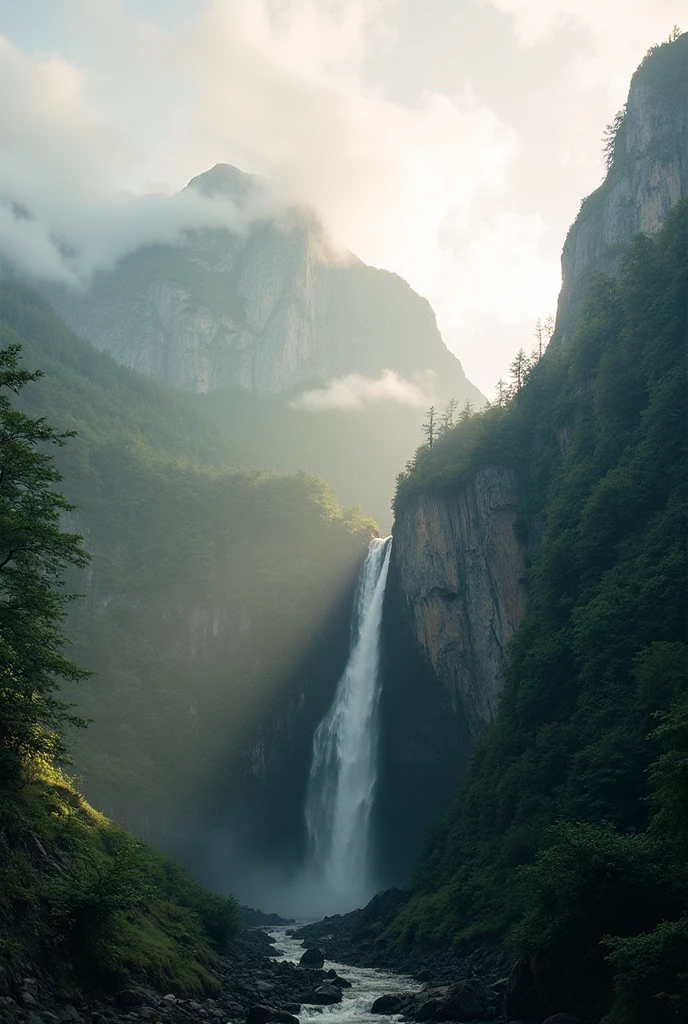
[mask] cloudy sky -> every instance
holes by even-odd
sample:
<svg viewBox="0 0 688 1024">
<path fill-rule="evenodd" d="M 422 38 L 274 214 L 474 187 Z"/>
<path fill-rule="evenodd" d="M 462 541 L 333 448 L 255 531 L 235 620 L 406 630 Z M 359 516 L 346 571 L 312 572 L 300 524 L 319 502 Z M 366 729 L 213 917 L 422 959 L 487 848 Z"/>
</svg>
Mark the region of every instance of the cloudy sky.
<svg viewBox="0 0 688 1024">
<path fill-rule="evenodd" d="M 165 199 L 195 175 L 221 161 L 270 177 L 281 196 L 316 206 L 336 241 L 374 265 L 398 272 L 433 303 L 444 338 L 475 383 L 488 395 L 518 346 L 530 344 L 534 321 L 555 311 L 561 246 L 581 199 L 602 181 L 601 134 L 625 100 L 630 76 L 649 46 L 666 38 L 676 22 L 686 27 L 686 0 L 5 0 L 0 17 L 1 162 L 0 195 L 24 202 L 36 219 L 21 223 L 0 206 L 0 236 L 15 258 L 50 278 L 81 280 L 147 240 L 173 240 L 181 229 L 218 215 L 199 201 Z M 234 228 L 234 211 L 220 214 Z"/>
</svg>

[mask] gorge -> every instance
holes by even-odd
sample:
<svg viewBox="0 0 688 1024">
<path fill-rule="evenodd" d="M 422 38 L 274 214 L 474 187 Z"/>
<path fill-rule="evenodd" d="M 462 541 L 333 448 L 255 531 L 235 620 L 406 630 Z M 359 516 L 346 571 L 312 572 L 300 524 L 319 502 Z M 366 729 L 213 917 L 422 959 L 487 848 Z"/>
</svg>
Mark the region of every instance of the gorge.
<svg viewBox="0 0 688 1024">
<path fill-rule="evenodd" d="M 143 1020 L 227 1019 L 255 1024 L 294 1024 L 338 1003 L 336 977 L 342 963 L 407 973 L 386 1008 L 414 1020 L 529 1020 L 567 1013 L 585 1024 L 676 1024 L 688 1011 L 686 834 L 687 524 L 688 178 L 688 34 L 651 49 L 634 77 L 604 184 L 585 200 L 564 246 L 562 291 L 553 339 L 486 406 L 442 341 L 429 305 L 396 276 L 330 253 L 319 225 L 298 209 L 284 223 L 255 223 L 245 237 L 223 230 L 190 231 L 179 244 L 138 249 L 78 295 L 8 273 L 0 294 L 2 336 L 0 514 L 11 563 L 14 538 L 37 520 L 33 541 L 46 560 L 21 562 L 27 573 L 0 577 L 11 598 L 0 602 L 3 677 L 0 767 L 16 781 L 3 798 L 0 843 L 9 881 L 0 894 L 0 947 L 8 966 L 0 971 L 0 1019 L 32 1024 L 29 977 L 47 1006 L 98 1007 L 92 1024 L 150 1008 Z M 355 424 L 336 411 L 312 416 L 298 403 L 350 372 L 376 379 L 387 370 L 421 391 L 421 400 L 475 399 L 422 441 L 422 404 L 362 411 Z M 260 910 L 327 919 L 276 940 L 286 951 L 241 946 L 237 899 Z M 189 190 L 243 194 L 256 183 L 222 163 L 188 184 Z M 74 716 L 93 721 L 69 743 L 92 810 L 64 773 L 60 732 Z M 395 475 L 392 535 L 383 519 Z M 266 927 L 270 920 L 243 906 L 244 921 Z M 59 672 L 64 705 L 49 702 Z M 329 979 L 315 963 L 324 955 L 335 965 Z M 313 964 L 294 965 L 298 948 L 311 953 Z M 352 995 L 351 1020 L 369 1011 Z M 348 481 L 334 489 L 312 471 Z"/>
</svg>

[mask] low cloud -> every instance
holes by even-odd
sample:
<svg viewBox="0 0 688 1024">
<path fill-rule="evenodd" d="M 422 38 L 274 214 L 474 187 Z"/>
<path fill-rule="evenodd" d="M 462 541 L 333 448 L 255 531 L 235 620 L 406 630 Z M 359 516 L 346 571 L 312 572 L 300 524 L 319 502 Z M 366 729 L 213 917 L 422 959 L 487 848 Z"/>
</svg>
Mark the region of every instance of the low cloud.
<svg viewBox="0 0 688 1024">
<path fill-rule="evenodd" d="M 464 85 L 452 95 L 430 90 L 404 101 L 389 96 L 382 85 L 366 80 L 366 61 L 389 44 L 391 5 L 381 0 L 288 0 L 277 6 L 265 0 L 211 0 L 176 26 L 161 28 L 129 14 L 119 0 L 103 5 L 74 0 L 81 34 L 91 47 L 91 73 L 60 56 L 28 55 L 0 36 L 0 88 L 12 100 L 0 110 L 0 133 L 3 139 L 0 198 L 22 204 L 31 214 L 31 222 L 15 218 L 10 204 L 0 217 L 0 243 L 24 270 L 77 284 L 87 283 L 94 270 L 110 267 L 127 252 L 149 242 L 176 243 L 187 229 L 213 224 L 241 232 L 260 213 L 171 193 L 217 162 L 226 161 L 270 180 L 269 209 L 278 213 L 291 204 L 307 204 L 317 212 L 336 246 L 352 250 L 370 264 L 394 269 L 423 290 L 422 268 L 433 262 L 449 219 L 467 232 L 475 222 L 475 206 L 502 194 L 519 147 L 514 133 Z M 113 40 L 117 48 L 119 67 L 127 67 L 126 80 L 112 63 Z M 145 195 L 153 188 L 168 195 Z"/>
<path fill-rule="evenodd" d="M 372 405 L 393 404 L 416 407 L 423 406 L 429 399 L 431 391 L 431 374 L 424 375 L 421 380 L 410 381 L 387 369 L 377 379 L 354 373 L 331 381 L 324 388 L 309 390 L 290 402 L 292 408 L 314 413 L 333 411 L 357 411 Z"/>
</svg>

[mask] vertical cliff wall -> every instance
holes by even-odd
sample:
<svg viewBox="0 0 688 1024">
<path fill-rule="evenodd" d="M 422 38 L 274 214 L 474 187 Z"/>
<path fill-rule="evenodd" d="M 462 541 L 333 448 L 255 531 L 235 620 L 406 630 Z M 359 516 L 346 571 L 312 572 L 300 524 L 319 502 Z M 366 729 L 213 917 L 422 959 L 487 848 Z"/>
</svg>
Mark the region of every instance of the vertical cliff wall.
<svg viewBox="0 0 688 1024">
<path fill-rule="evenodd" d="M 437 465 L 434 491 L 417 486 L 412 496 L 402 502 L 394 526 L 394 544 L 387 609 L 385 701 L 385 772 L 380 790 L 380 826 L 391 838 L 391 859 L 403 844 L 414 846 L 421 824 L 446 809 L 474 742 L 494 719 L 507 647 L 525 612 L 524 575 L 528 546 L 537 544 L 544 524 L 532 522 L 519 497 L 519 482 L 512 471 L 490 464 L 492 457 L 486 451 L 480 461 L 483 467 L 453 495 L 440 487 L 451 466 Z M 562 256 L 563 280 L 555 335 L 542 366 L 573 338 L 587 284 L 594 271 L 615 275 L 620 269 L 624 247 L 639 232 L 656 233 L 672 209 L 688 195 L 688 33 L 651 50 L 632 79 L 627 107 L 614 141 L 613 160 L 603 185 L 585 200 L 567 237 Z M 543 434 L 536 446 L 558 444 L 563 454 L 570 440 L 568 426 L 562 426 L 557 439 Z M 404 802 L 393 790 L 396 784 L 408 795 Z M 512 440 L 501 438 L 506 452 Z M 522 451 L 532 442 L 523 438 Z M 396 862 L 401 872 L 403 855 Z"/>
<path fill-rule="evenodd" d="M 506 648 L 523 615 L 527 598 L 523 580 L 527 547 L 518 537 L 522 514 L 516 475 L 507 468 L 491 467 L 478 471 L 468 484 L 452 495 L 423 495 L 411 502 L 395 521 L 393 553 L 386 608 L 383 707 L 384 737 L 383 771 L 379 793 L 379 817 L 383 860 L 391 881 L 399 880 L 411 865 L 425 827 L 446 808 L 474 743 L 493 719 L 501 686 Z"/>
<path fill-rule="evenodd" d="M 526 607 L 523 580 L 525 550 L 513 529 L 520 514 L 517 483 L 512 470 L 490 467 L 479 472 L 456 497 L 421 496 L 395 524 L 394 556 L 403 598 L 402 611 L 423 658 L 446 693 L 453 716 L 461 717 L 471 738 L 477 738 L 491 721 L 495 711 L 506 644 L 515 631 Z"/>
<path fill-rule="evenodd" d="M 613 275 L 619 271 L 622 248 L 639 232 L 653 234 L 660 228 L 670 210 L 688 194 L 688 32 L 673 42 L 665 44 L 651 51 L 632 78 L 625 113 L 615 139 L 612 162 L 604 183 L 583 201 L 579 214 L 569 232 L 562 252 L 562 286 L 559 302 L 555 345 L 571 341 L 586 282 L 591 272 L 598 271 Z"/>
</svg>

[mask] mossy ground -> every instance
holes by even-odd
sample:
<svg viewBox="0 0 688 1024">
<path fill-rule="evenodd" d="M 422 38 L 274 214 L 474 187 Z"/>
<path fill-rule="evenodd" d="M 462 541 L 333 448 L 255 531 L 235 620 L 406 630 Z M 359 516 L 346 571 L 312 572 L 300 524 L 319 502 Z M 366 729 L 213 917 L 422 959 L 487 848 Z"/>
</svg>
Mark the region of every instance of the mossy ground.
<svg viewBox="0 0 688 1024">
<path fill-rule="evenodd" d="M 214 995 L 219 985 L 214 973 L 218 948 L 240 926 L 235 900 L 212 895 L 195 882 L 181 867 L 143 843 L 93 809 L 62 773 L 45 766 L 33 771 L 23 788 L 0 794 L 0 847 L 3 865 L 0 892 L 0 952 L 12 974 L 38 973 L 51 976 L 67 996 L 71 985 L 113 991 L 127 985 L 142 984 L 184 996 Z"/>
</svg>

